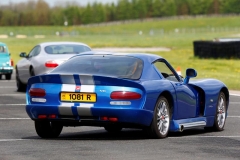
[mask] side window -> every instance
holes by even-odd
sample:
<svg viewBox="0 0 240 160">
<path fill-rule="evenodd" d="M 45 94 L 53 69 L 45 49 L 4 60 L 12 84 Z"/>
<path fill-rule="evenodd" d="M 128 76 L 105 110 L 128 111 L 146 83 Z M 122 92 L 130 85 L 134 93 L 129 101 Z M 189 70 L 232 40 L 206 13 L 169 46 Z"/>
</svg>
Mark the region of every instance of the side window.
<svg viewBox="0 0 240 160">
<path fill-rule="evenodd" d="M 40 53 L 41 49 L 40 46 L 35 46 L 30 52 L 28 56 L 30 58 L 36 56 Z"/>
<path fill-rule="evenodd" d="M 172 81 L 179 82 L 178 78 L 176 76 L 170 67 L 163 61 L 157 61 L 152 65 L 154 65 L 156 69 L 160 72 L 165 79 Z"/>
<path fill-rule="evenodd" d="M 83 46 L 84 51 L 91 51 L 91 49 L 85 46 Z"/>
</svg>

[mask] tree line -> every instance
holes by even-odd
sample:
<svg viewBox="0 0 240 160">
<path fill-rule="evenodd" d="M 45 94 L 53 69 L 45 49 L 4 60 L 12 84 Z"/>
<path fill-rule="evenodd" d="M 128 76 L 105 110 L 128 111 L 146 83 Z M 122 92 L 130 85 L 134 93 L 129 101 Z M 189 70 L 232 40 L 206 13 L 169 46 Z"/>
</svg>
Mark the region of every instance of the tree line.
<svg viewBox="0 0 240 160">
<path fill-rule="evenodd" d="M 14 4 L 12 3 L 5 5 L 0 6 L 0 26 L 16 26 L 49 25 L 76 25 L 96 23 L 117 21 L 121 20 L 140 19 L 157 17 L 180 16 L 186 15 L 189 16 L 200 15 L 223 14 L 240 14 L 240 0 L 118 0 L 118 3 L 113 3 L 103 4 L 98 2 L 90 3 L 85 6 L 82 6 L 76 2 L 68 3 L 64 5 L 58 5 L 51 8 L 45 0 L 38 0 L 36 1 L 31 1 Z"/>
</svg>

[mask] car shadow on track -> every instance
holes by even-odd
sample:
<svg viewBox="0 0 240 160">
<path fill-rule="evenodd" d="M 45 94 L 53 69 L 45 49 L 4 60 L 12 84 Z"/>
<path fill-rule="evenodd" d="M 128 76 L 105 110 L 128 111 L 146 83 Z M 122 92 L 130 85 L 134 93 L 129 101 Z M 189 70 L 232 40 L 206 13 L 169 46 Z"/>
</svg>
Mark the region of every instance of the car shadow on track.
<svg viewBox="0 0 240 160">
<path fill-rule="evenodd" d="M 116 133 L 109 133 L 106 131 L 101 129 L 99 130 L 94 130 L 81 132 L 67 133 L 63 133 L 57 138 L 51 139 L 54 140 L 135 140 L 152 139 L 147 133 L 141 130 L 133 129 L 125 129 L 120 132 Z M 171 137 L 181 137 L 194 136 L 199 135 L 204 136 L 205 133 L 209 133 L 210 132 L 203 129 L 194 129 L 192 130 L 188 130 L 181 132 L 170 132 L 168 135 L 169 139 Z M 37 136 L 34 136 L 30 137 L 22 137 L 22 139 L 41 139 L 41 138 Z"/>
</svg>

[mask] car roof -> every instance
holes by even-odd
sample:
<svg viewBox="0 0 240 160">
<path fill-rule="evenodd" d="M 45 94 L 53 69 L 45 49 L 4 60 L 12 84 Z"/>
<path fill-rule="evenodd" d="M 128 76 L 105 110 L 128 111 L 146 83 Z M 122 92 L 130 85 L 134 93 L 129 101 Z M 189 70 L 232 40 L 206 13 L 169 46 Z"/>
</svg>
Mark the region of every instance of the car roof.
<svg viewBox="0 0 240 160">
<path fill-rule="evenodd" d="M 80 42 L 72 42 L 66 41 L 63 41 L 59 42 L 45 42 L 38 44 L 43 47 L 51 45 L 65 44 L 69 44 L 82 45 L 86 46 L 90 48 L 88 45 Z"/>
<path fill-rule="evenodd" d="M 1 42 L 0 43 L 1 46 L 6 46 L 6 44 Z"/>
<path fill-rule="evenodd" d="M 144 61 L 149 61 L 147 62 L 151 63 L 157 60 L 158 59 L 162 59 L 164 58 L 160 56 L 155 54 L 145 53 L 122 53 L 116 52 L 100 51 L 91 51 L 87 52 L 81 53 L 78 55 L 74 56 L 74 57 L 78 56 L 87 55 L 123 55 L 139 58 L 143 60 Z"/>
<path fill-rule="evenodd" d="M 81 56 L 94 55 L 113 55 L 128 56 L 137 58 L 141 59 L 144 63 L 143 71 L 140 79 L 143 80 L 145 79 L 150 80 L 150 79 L 154 80 L 159 79 L 159 76 L 155 69 L 152 67 L 151 67 L 153 62 L 158 61 L 156 60 L 161 59 L 165 60 L 165 59 L 158 55 L 147 53 L 119 53 L 115 52 L 101 51 L 94 51 L 94 50 L 92 51 L 84 52 L 74 56 L 69 59 L 80 57 L 78 58 L 81 58 Z"/>
</svg>

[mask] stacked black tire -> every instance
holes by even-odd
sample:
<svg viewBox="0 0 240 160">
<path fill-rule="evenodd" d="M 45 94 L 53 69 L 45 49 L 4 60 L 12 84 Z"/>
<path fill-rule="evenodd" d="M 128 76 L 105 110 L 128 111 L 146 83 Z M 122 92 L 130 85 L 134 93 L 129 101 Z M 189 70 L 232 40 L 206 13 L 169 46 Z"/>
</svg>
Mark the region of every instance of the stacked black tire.
<svg viewBox="0 0 240 160">
<path fill-rule="evenodd" d="M 200 58 L 215 58 L 236 59 L 240 59 L 240 41 L 195 41 L 193 42 L 194 50 L 194 56 L 196 56 Z"/>
</svg>

